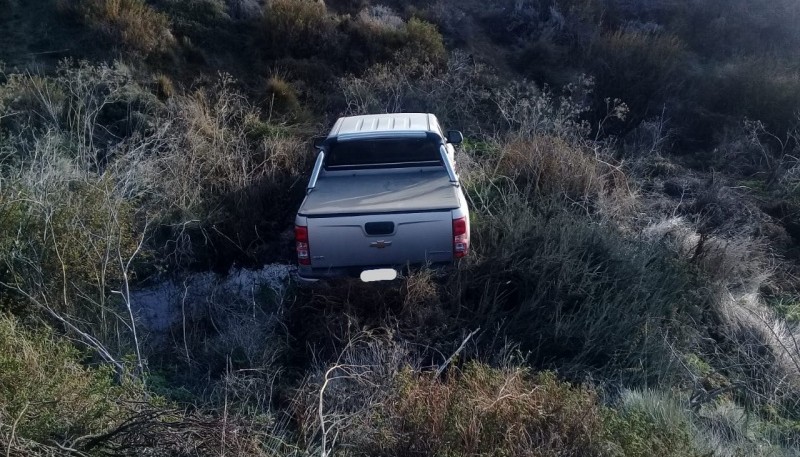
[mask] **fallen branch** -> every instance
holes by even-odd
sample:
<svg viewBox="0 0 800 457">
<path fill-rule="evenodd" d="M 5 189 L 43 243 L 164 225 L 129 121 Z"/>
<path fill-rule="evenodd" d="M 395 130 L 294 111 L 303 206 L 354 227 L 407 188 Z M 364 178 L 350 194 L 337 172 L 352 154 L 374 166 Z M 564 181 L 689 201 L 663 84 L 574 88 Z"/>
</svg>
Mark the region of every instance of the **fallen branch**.
<svg viewBox="0 0 800 457">
<path fill-rule="evenodd" d="M 463 350 L 470 338 L 480 330 L 480 327 L 470 333 L 463 341 L 457 350 L 439 367 L 436 373 L 436 378 L 438 378 L 446 368 L 460 353 Z"/>
</svg>

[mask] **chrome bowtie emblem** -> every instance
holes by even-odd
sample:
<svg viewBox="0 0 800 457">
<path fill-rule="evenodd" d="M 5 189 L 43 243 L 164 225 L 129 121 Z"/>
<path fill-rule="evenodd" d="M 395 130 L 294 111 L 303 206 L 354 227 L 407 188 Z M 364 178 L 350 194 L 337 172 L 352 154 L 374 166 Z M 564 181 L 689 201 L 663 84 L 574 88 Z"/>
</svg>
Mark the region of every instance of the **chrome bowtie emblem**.
<svg viewBox="0 0 800 457">
<path fill-rule="evenodd" d="M 387 241 L 379 240 L 381 241 L 377 241 L 370 243 L 370 247 L 373 247 L 381 249 L 391 245 L 392 243 L 391 241 Z"/>
</svg>

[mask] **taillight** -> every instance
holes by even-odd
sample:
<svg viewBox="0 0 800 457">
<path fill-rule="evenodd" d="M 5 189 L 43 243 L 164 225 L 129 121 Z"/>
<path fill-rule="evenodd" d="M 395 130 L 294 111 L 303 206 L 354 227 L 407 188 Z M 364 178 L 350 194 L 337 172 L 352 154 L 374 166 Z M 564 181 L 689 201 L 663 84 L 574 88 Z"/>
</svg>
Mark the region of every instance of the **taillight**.
<svg viewBox="0 0 800 457">
<path fill-rule="evenodd" d="M 296 249 L 299 265 L 310 265 L 311 263 L 309 246 L 308 229 L 304 226 L 295 226 L 295 231 Z"/>
<path fill-rule="evenodd" d="M 461 258 L 467 255 L 469 251 L 469 237 L 466 217 L 464 217 L 453 220 L 453 238 L 454 258 Z"/>
</svg>

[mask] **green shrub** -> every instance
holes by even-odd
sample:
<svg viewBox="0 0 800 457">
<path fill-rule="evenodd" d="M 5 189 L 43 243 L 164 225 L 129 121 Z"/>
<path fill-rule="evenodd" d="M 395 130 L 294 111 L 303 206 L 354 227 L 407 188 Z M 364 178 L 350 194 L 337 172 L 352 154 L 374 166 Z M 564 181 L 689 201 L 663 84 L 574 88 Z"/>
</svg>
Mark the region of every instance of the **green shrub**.
<svg viewBox="0 0 800 457">
<path fill-rule="evenodd" d="M 415 17 L 405 23 L 390 10 L 375 6 L 372 10 L 364 11 L 353 21 L 346 22 L 349 45 L 346 64 L 344 68 L 347 72 L 357 74 L 375 63 L 393 61 L 408 67 L 415 67 L 424 64 L 432 64 L 440 68 L 447 60 L 447 54 L 442 37 L 435 25 Z"/>
<path fill-rule="evenodd" d="M 233 411 L 240 402 L 231 392 L 241 390 L 247 380 L 237 385 L 226 379 L 231 408 L 224 415 L 195 410 L 186 413 L 159 397 L 146 393 L 142 384 L 135 382 L 116 383 L 111 370 L 106 366 L 91 368 L 81 364 L 82 356 L 69 342 L 56 338 L 47 328 L 35 331 L 25 329 L 12 318 L 0 314 L 0 444 L 8 455 L 63 455 L 65 444 L 76 451 L 70 453 L 82 455 L 106 455 L 110 453 L 126 455 L 219 455 L 226 452 L 236 455 L 262 456 L 289 455 L 294 450 L 269 417 L 250 414 L 246 411 Z M 258 394 L 268 390 L 268 386 L 258 385 Z M 157 376 L 151 380 L 158 387 Z"/>
<path fill-rule="evenodd" d="M 125 388 L 114 386 L 111 373 L 106 367 L 88 368 L 80 364 L 81 356 L 69 342 L 57 340 L 48 330 L 30 331 L 25 329 L 11 317 L 0 315 L 0 423 L 4 424 L 0 429 L 0 436 L 10 432 L 4 425 L 16 423 L 16 435 L 46 444 L 51 439 L 60 440 L 67 437 L 76 437 L 103 431 L 116 420 L 120 410 L 115 403 L 128 396 Z"/>
<path fill-rule="evenodd" d="M 113 200 L 102 186 L 108 182 L 93 183 L 76 180 L 50 184 L 54 186 L 52 195 L 38 196 L 25 189 L 7 201 L 0 200 L 0 205 L 9 205 L 12 209 L 1 222 L 9 229 L 0 238 L 0 243 L 13 244 L 12 248 L 0 253 L 0 263 L 5 270 L 9 285 L 41 299 L 59 311 L 80 314 L 87 311 L 80 304 L 88 304 L 86 299 L 104 302 L 112 287 L 120 287 L 123 274 L 117 254 L 127 261 L 135 250 L 138 240 L 133 221 L 134 211 L 128 203 Z"/>
<path fill-rule="evenodd" d="M 349 40 L 346 70 L 356 74 L 373 64 L 393 59 L 395 53 L 404 46 L 406 24 L 388 8 L 382 7 L 374 7 L 362 11 L 356 18 L 345 22 L 346 30 Z"/>
<path fill-rule="evenodd" d="M 437 64 L 441 64 L 445 62 L 446 58 L 446 50 L 443 41 L 443 37 L 438 31 L 435 25 L 416 18 L 412 18 L 407 22 L 405 33 L 405 47 L 403 51 L 405 56 L 426 62 Z"/>
<path fill-rule="evenodd" d="M 20 232 L 27 233 L 33 228 L 28 224 L 29 206 L 20 194 L 9 189 L 4 189 L 4 192 L 0 193 L 0 253 L 10 253 L 17 245 L 16 234 Z M 4 290 L 4 293 L 0 294 L 0 312 L 20 312 L 26 308 L 23 300 Z M 13 270 L 8 263 L 8 254 L 0 254 L 0 283 L 8 284 L 13 282 L 14 276 Z M 0 289 L 5 289 L 1 284 Z"/>
</svg>

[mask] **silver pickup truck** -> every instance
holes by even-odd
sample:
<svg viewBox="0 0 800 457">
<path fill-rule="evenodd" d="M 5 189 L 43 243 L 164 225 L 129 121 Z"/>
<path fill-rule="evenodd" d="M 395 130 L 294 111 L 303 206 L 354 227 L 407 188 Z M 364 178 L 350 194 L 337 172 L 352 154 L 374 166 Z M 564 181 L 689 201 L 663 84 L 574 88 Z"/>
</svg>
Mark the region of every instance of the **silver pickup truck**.
<svg viewBox="0 0 800 457">
<path fill-rule="evenodd" d="M 300 279 L 312 279 L 359 275 L 366 271 L 392 269 L 423 264 L 448 264 L 468 254 L 470 231 L 468 206 L 455 169 L 454 146 L 464 139 L 459 131 L 450 131 L 445 134 L 434 115 L 422 113 L 354 116 L 338 119 L 328 136 L 314 145 L 320 150 L 307 188 L 307 194 L 295 218 L 295 237 Z"/>
</svg>

